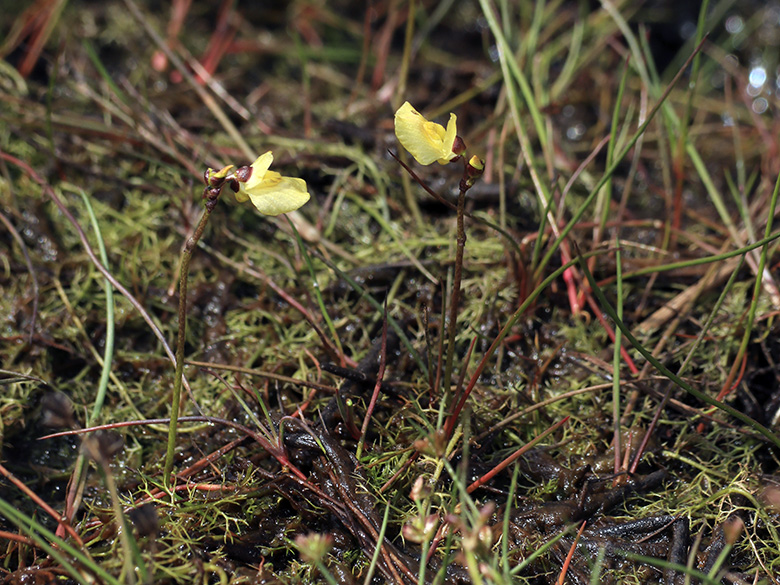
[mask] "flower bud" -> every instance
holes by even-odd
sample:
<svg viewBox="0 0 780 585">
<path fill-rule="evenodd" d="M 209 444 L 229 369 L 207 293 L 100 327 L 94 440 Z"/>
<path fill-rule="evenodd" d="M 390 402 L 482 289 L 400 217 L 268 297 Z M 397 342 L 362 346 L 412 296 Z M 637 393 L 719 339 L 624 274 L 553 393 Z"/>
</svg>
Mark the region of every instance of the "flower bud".
<svg viewBox="0 0 780 585">
<path fill-rule="evenodd" d="M 420 502 L 425 499 L 432 495 L 432 489 L 427 483 L 423 476 L 418 476 L 413 485 L 410 495 L 411 499 L 416 502 Z"/>
<path fill-rule="evenodd" d="M 456 135 L 452 147 L 452 152 L 459 156 L 466 151 L 466 147 L 465 143 L 461 137 Z"/>
<path fill-rule="evenodd" d="M 235 171 L 234 176 L 237 181 L 243 183 L 247 182 L 251 178 L 253 171 L 253 169 L 250 165 L 240 167 Z"/>
<path fill-rule="evenodd" d="M 472 187 L 476 181 L 484 172 L 484 161 L 477 156 L 475 154 L 465 165 L 463 176 L 460 183 L 460 189 L 465 191 Z"/>
<path fill-rule="evenodd" d="M 41 403 L 41 416 L 43 425 L 49 427 L 56 427 L 75 428 L 79 426 L 74 416 L 74 411 L 72 403 L 68 397 L 63 393 L 59 392 L 49 392 L 43 396 Z"/>
<path fill-rule="evenodd" d="M 227 165 L 218 171 L 209 167 L 204 174 L 204 180 L 207 186 L 216 186 L 221 185 L 224 181 L 228 174 L 234 167 L 233 165 Z"/>
<path fill-rule="evenodd" d="M 107 463 L 117 454 L 121 451 L 124 445 L 124 440 L 121 434 L 114 431 L 106 430 L 99 430 L 84 439 L 82 446 L 83 451 L 96 462 Z"/>
<path fill-rule="evenodd" d="M 428 540 L 432 537 L 439 522 L 439 517 L 435 514 L 431 514 L 426 516 L 415 516 L 403 525 L 401 532 L 404 539 L 412 542 L 419 543 Z"/>
<path fill-rule="evenodd" d="M 136 530 L 139 537 L 156 537 L 159 532 L 159 518 L 155 504 L 147 503 L 136 507 L 128 512 L 128 516 Z"/>
<path fill-rule="evenodd" d="M 470 172 L 471 176 L 478 176 L 482 174 L 484 170 L 484 161 L 475 155 L 470 158 L 467 164 L 467 170 Z"/>
</svg>

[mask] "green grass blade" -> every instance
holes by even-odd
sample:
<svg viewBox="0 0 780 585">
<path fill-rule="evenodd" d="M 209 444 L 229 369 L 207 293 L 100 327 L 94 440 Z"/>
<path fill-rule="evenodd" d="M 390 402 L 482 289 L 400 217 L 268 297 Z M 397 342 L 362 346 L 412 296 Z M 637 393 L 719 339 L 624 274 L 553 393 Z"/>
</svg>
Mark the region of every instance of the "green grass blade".
<svg viewBox="0 0 780 585">
<path fill-rule="evenodd" d="M 597 195 L 599 191 L 613 175 L 622 161 L 646 130 L 666 101 L 669 94 L 686 69 L 689 62 L 701 48 L 700 44 L 694 54 L 690 56 L 684 67 L 679 70 L 658 101 L 649 113 L 646 120 L 642 123 L 612 164 L 607 169 L 600 179 L 563 229 L 558 237 L 548 250 L 535 270 L 534 279 L 537 280 L 562 242 L 580 220 Z"/>
<path fill-rule="evenodd" d="M 296 238 L 302 257 L 312 279 L 312 288 L 314 295 L 332 338 L 340 355 L 343 355 L 343 350 L 341 344 L 339 335 L 333 322 L 330 316 L 321 293 L 321 289 L 317 277 L 311 258 L 301 237 L 293 222 L 285 216 Z"/>
<path fill-rule="evenodd" d="M 106 323 L 105 346 L 101 374 L 93 408 L 91 413 L 87 420 L 87 426 L 93 426 L 97 421 L 104 403 L 113 360 L 115 333 L 115 319 L 114 314 L 115 308 L 113 287 L 108 279 L 104 279 L 104 286 L 106 297 Z M 78 190 L 89 214 L 91 224 L 96 237 L 99 254 L 104 267 L 109 270 L 109 262 L 101 232 L 100 227 L 88 196 L 83 190 Z"/>
<path fill-rule="evenodd" d="M 771 431 L 750 417 L 728 405 L 711 397 L 692 386 L 672 372 L 652 355 L 633 335 L 630 330 L 620 318 L 605 296 L 588 267 L 583 255 L 579 259 L 579 264 L 600 304 L 602 308 L 621 330 L 623 334 L 636 350 L 660 372 L 689 394 L 702 401 L 721 410 L 739 420 L 763 436 L 772 443 L 780 448 L 780 439 Z"/>
<path fill-rule="evenodd" d="M 81 551 L 57 536 L 38 522 L 19 511 L 7 501 L 0 497 L 0 513 L 31 538 L 41 548 L 58 561 L 65 570 L 79 583 L 86 585 L 94 585 L 94 579 L 80 573 L 66 557 L 65 553 L 76 560 L 88 570 L 110 585 L 120 585 L 120 582 L 99 566 L 96 562 Z"/>
</svg>

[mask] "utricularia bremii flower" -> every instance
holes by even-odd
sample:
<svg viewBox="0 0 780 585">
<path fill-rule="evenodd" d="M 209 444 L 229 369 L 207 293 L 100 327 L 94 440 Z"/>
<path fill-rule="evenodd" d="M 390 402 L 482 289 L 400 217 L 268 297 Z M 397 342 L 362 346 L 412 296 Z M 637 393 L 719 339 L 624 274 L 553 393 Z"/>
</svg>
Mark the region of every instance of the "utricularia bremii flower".
<svg viewBox="0 0 780 585">
<path fill-rule="evenodd" d="M 219 170 L 208 169 L 204 176 L 207 186 L 206 199 L 215 199 L 224 184 L 229 184 L 236 194 L 236 199 L 240 202 L 250 200 L 259 212 L 265 215 L 275 216 L 296 210 L 306 203 L 310 198 L 305 180 L 299 178 L 285 177 L 277 172 L 269 170 L 273 160 L 272 152 L 268 151 L 256 159 L 252 165 L 235 168 L 232 164 Z"/>
<path fill-rule="evenodd" d="M 443 165 L 448 163 L 457 158 L 465 149 L 465 145 L 457 134 L 456 122 L 457 116 L 451 113 L 446 129 L 441 125 L 427 120 L 407 101 L 396 111 L 394 119 L 395 133 L 400 143 L 420 164 L 427 165 L 431 164 L 435 161 Z"/>
<path fill-rule="evenodd" d="M 446 129 L 439 124 L 430 121 L 425 118 L 407 101 L 396 111 L 394 119 L 395 133 L 400 143 L 420 164 L 429 165 L 435 161 L 443 165 L 461 158 L 466 150 L 465 142 L 457 135 L 456 115 L 451 113 Z M 464 192 L 471 188 L 484 171 L 485 166 L 484 161 L 475 155 L 466 162 L 464 158 L 464 173 L 460 183 L 460 189 Z"/>
</svg>

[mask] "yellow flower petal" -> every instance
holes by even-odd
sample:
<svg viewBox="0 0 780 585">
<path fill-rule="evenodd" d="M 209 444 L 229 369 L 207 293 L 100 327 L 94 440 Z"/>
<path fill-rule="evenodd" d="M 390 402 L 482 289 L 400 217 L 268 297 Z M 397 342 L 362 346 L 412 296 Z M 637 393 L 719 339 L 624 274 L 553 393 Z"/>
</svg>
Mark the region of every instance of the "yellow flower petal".
<svg viewBox="0 0 780 585">
<path fill-rule="evenodd" d="M 446 129 L 442 126 L 426 119 L 406 101 L 395 114 L 395 133 L 400 143 L 420 164 L 427 165 L 437 161 L 441 164 L 446 164 L 458 155 L 451 151 L 457 134 L 456 123 L 456 116 L 451 113 Z"/>
<path fill-rule="evenodd" d="M 445 151 L 445 155 L 438 160 L 439 164 L 444 165 L 457 156 L 457 154 L 453 152 L 453 147 L 457 135 L 456 120 L 456 116 L 451 113 L 447 125 L 446 131 L 443 140 L 443 150 Z"/>
<path fill-rule="evenodd" d="M 273 162 L 273 156 L 272 151 L 268 151 L 256 159 L 256 161 L 251 165 L 252 173 L 248 181 L 244 185 L 247 190 L 251 190 L 257 185 L 261 184 L 268 170 Z"/>
<path fill-rule="evenodd" d="M 235 194 L 238 201 L 250 200 L 261 214 L 275 216 L 296 210 L 306 203 L 310 198 L 305 181 L 298 178 L 284 177 L 277 172 L 268 170 L 273 161 L 273 152 L 269 151 L 259 157 L 252 165 L 252 173 L 249 179 L 243 183 L 239 183 L 239 191 Z"/>
<path fill-rule="evenodd" d="M 305 181 L 298 178 L 283 177 L 276 172 L 268 171 L 262 184 L 256 186 L 251 190 L 245 191 L 246 195 L 259 212 L 265 215 L 275 216 L 296 210 L 306 203 L 310 198 Z"/>
</svg>

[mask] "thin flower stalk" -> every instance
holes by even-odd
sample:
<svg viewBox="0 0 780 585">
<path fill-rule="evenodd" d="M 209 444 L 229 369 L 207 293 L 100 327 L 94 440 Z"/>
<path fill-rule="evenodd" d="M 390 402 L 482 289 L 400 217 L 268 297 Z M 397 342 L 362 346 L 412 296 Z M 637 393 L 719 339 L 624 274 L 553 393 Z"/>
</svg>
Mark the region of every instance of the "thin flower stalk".
<svg viewBox="0 0 780 585">
<path fill-rule="evenodd" d="M 208 168 L 204 175 L 206 186 L 204 192 L 205 208 L 194 232 L 187 240 L 182 251 L 180 271 L 177 343 L 175 359 L 176 364 L 172 397 L 171 413 L 163 476 L 166 487 L 172 486 L 171 472 L 173 468 L 183 381 L 184 349 L 186 334 L 187 297 L 188 276 L 190 261 L 223 189 L 227 185 L 234 191 L 239 202 L 250 200 L 261 214 L 275 216 L 296 210 L 308 201 L 310 197 L 305 181 L 298 178 L 285 177 L 269 168 L 273 161 L 272 151 L 268 151 L 256 159 L 252 165 L 236 168 L 231 164 L 218 171 Z"/>
</svg>

